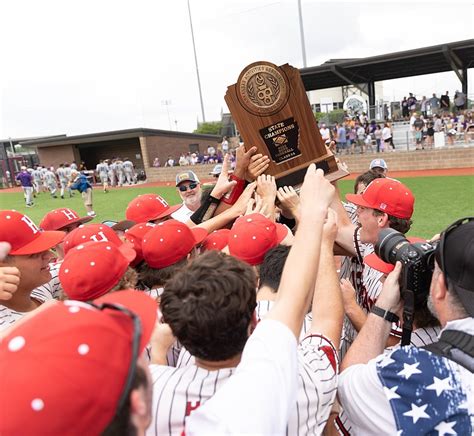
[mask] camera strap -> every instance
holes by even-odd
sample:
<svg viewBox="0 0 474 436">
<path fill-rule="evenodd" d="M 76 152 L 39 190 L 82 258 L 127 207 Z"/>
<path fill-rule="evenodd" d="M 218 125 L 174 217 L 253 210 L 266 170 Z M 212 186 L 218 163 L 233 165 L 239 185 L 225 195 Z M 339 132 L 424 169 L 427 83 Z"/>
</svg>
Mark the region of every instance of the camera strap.
<svg viewBox="0 0 474 436">
<path fill-rule="evenodd" d="M 462 331 L 454 330 L 444 330 L 441 334 L 438 342 L 433 343 L 423 347 L 426 350 L 438 355 L 445 357 L 466 368 L 471 372 L 474 372 L 474 336 Z"/>
<path fill-rule="evenodd" d="M 413 328 L 413 324 L 415 305 L 415 299 L 414 292 L 410 290 L 404 290 L 402 293 L 402 297 L 404 301 L 403 320 L 403 326 L 401 344 L 402 346 L 406 345 L 410 345 L 411 341 L 411 335 Z"/>
</svg>

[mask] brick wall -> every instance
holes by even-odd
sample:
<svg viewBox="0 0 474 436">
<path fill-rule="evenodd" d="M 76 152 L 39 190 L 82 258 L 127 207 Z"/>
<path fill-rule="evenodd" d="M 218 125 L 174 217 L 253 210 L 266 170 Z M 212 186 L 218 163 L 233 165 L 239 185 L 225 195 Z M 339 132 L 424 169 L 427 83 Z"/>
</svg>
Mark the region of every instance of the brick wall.
<svg viewBox="0 0 474 436">
<path fill-rule="evenodd" d="M 460 168 L 474 168 L 474 147 L 464 148 L 442 149 L 430 151 L 420 151 L 371 154 L 342 156 L 342 160 L 348 164 L 351 173 L 361 173 L 367 170 L 372 159 L 380 157 L 386 161 L 390 171 L 403 171 L 431 169 Z M 147 168 L 147 182 L 164 181 L 168 181 L 173 182 L 177 173 L 182 170 L 190 169 L 194 171 L 201 180 L 208 180 L 213 178 L 209 174 L 215 165 L 198 165 L 190 167 L 154 168 Z"/>
<path fill-rule="evenodd" d="M 66 162 L 70 163 L 75 160 L 78 161 L 80 156 L 72 145 L 62 145 L 64 146 L 46 147 L 42 148 L 38 147 L 38 155 L 40 164 L 48 167 L 53 166 L 56 168 L 62 163 Z"/>
<path fill-rule="evenodd" d="M 211 146 L 217 147 L 217 141 L 200 138 L 188 138 L 165 136 L 162 135 L 158 136 L 146 136 L 146 145 L 148 152 L 148 159 L 151 165 L 157 156 L 160 160 L 161 165 L 164 165 L 169 155 L 171 156 L 176 160 L 180 158 L 180 154 L 190 152 L 190 144 L 197 144 L 200 152 L 205 152 L 210 144 Z"/>
</svg>

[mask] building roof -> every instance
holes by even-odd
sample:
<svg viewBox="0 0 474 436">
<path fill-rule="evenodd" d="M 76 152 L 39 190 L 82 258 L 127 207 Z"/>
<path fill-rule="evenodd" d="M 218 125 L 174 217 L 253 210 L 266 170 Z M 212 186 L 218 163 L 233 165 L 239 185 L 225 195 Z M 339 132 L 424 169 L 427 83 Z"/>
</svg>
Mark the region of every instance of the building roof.
<svg viewBox="0 0 474 436">
<path fill-rule="evenodd" d="M 353 59 L 331 60 L 319 66 L 300 69 L 300 73 L 306 90 L 313 90 L 344 86 L 353 83 L 367 83 L 371 81 L 379 81 L 405 77 L 451 71 L 455 68 L 460 69 L 474 67 L 474 39 L 472 39 L 428 47 L 363 58 Z"/>
<path fill-rule="evenodd" d="M 95 133 L 71 136 L 64 135 L 55 137 L 49 137 L 24 141 L 20 143 L 26 146 L 47 147 L 63 145 L 71 145 L 125 139 L 141 137 L 156 136 L 167 136 L 185 138 L 196 140 L 212 140 L 219 141 L 221 137 L 217 135 L 201 134 L 144 128 L 134 128 L 130 129 Z"/>
</svg>

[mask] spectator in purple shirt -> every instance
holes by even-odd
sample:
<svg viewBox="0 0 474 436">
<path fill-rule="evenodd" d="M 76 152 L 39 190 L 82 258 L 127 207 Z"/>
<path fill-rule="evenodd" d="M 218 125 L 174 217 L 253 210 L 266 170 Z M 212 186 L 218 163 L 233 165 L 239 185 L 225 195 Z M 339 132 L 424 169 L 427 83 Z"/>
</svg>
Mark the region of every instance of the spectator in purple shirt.
<svg viewBox="0 0 474 436">
<path fill-rule="evenodd" d="M 32 201 L 33 193 L 32 177 L 25 166 L 21 166 L 21 172 L 16 176 L 16 180 L 19 181 L 24 191 L 24 195 L 26 203 L 26 207 L 30 207 L 34 206 L 33 199 Z"/>
</svg>

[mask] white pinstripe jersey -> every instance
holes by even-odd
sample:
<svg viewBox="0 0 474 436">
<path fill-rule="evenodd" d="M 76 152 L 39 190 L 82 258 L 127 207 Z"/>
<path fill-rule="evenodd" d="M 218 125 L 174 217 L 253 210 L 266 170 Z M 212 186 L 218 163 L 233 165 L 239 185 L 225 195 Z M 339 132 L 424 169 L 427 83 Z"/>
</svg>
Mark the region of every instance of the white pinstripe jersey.
<svg viewBox="0 0 474 436">
<path fill-rule="evenodd" d="M 337 384 L 337 353 L 331 342 L 326 338 L 320 335 L 306 335 L 310 331 L 312 318 L 310 313 L 305 318 L 298 349 L 298 390 L 297 399 L 292 408 L 286 434 L 288 435 L 321 434 L 326 424 L 330 411 L 335 399 Z M 256 312 L 257 320 L 262 321 L 273 305 L 273 301 L 263 300 L 257 302 Z M 188 351 L 182 348 L 178 358 L 177 367 L 194 367 L 194 358 Z"/>
<path fill-rule="evenodd" d="M 159 365 L 149 365 L 153 384 L 152 424 L 147 429 L 146 435 L 182 435 L 185 419 L 195 409 L 210 399 L 221 386 L 225 383 L 235 370 L 235 368 L 227 368 L 214 371 L 209 371 L 193 364 L 182 368 L 176 368 Z"/>
<path fill-rule="evenodd" d="M 417 347 L 422 347 L 437 341 L 439 335 L 441 331 L 441 327 L 428 327 L 426 328 L 419 328 L 412 331 L 410 344 Z M 352 425 L 347 415 L 342 408 L 341 408 L 338 416 L 334 422 L 336 428 L 340 435 L 347 436 L 352 434 Z M 388 353 L 400 347 L 400 343 L 396 345 L 385 349 L 384 353 Z"/>
<path fill-rule="evenodd" d="M 258 322 L 265 318 L 265 317 L 270 310 L 274 304 L 274 301 L 266 300 L 258 300 L 257 305 L 255 309 L 256 317 Z M 304 319 L 302 328 L 300 336 L 300 341 L 306 337 L 310 330 L 312 321 L 312 314 L 308 313 Z"/>
<path fill-rule="evenodd" d="M 350 280 L 355 289 L 357 302 L 367 315 L 374 305 L 382 289 L 382 283 L 380 280 L 384 274 L 368 266 L 363 263 L 363 258 L 368 255 L 374 252 L 374 245 L 360 242 L 360 233 L 361 229 L 360 226 L 355 229 L 353 241 L 356 253 L 357 265 L 351 272 Z M 343 331 L 341 340 L 340 353 L 342 358 L 357 335 L 357 332 L 350 321 L 346 317 L 343 326 Z M 396 324 L 392 325 L 391 335 L 401 338 L 401 328 Z"/>
</svg>

